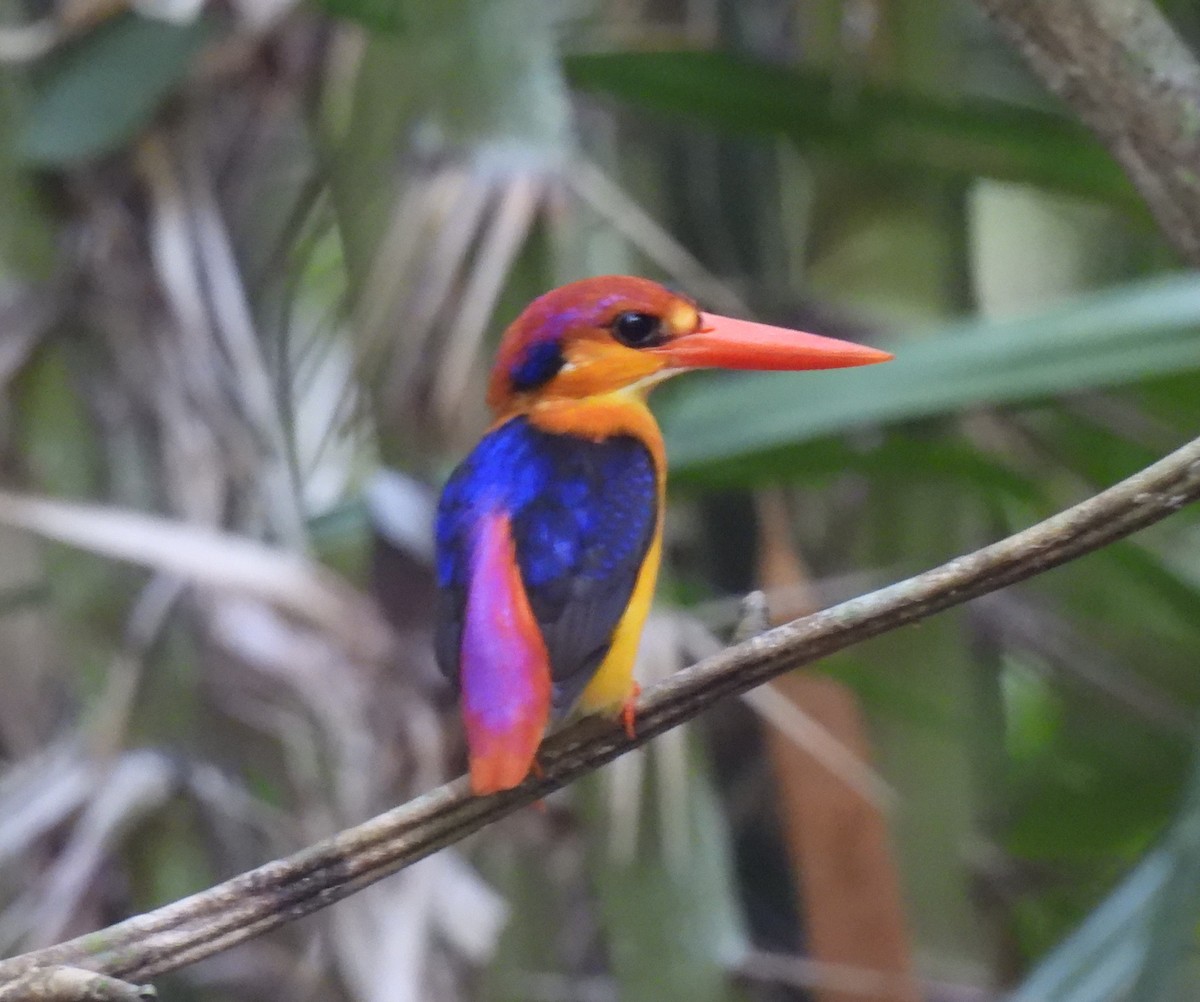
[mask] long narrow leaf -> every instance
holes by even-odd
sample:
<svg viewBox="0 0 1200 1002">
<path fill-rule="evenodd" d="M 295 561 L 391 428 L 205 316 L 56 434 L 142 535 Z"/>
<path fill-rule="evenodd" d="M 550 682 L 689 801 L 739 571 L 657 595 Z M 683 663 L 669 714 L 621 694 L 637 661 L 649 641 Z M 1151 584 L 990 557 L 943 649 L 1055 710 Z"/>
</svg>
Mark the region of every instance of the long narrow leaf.
<svg viewBox="0 0 1200 1002">
<path fill-rule="evenodd" d="M 1196 923 L 1200 920 L 1200 759 L 1196 760 L 1180 814 L 1161 845 L 1149 853 L 1099 907 L 1093 911 L 1084 924 L 1045 959 L 1013 997 L 1011 1002 L 1118 1002 L 1125 999 L 1152 1002 L 1174 998 L 1171 992 L 1180 963 L 1193 941 Z"/>
<path fill-rule="evenodd" d="M 36 92 L 27 109 L 27 122 L 16 140 L 19 157 L 41 165 L 63 165 L 109 152 L 134 134 L 156 113 L 187 74 L 193 57 L 212 32 L 212 25 L 204 19 L 180 26 L 127 13 L 89 33 L 42 70 Z"/>
<path fill-rule="evenodd" d="M 871 164 L 938 170 L 954 175 L 996 177 L 1094 197 L 1141 209 L 1135 193 L 1117 165 L 1083 127 L 1060 116 L 999 101 L 978 99 L 944 100 L 856 82 L 849 85 L 824 73 L 772 65 L 718 52 L 674 51 L 577 55 L 567 60 L 569 78 L 577 88 L 609 94 L 643 108 L 700 121 L 733 132 L 789 136 Z"/>
<path fill-rule="evenodd" d="M 1047 314 L 1016 320 L 955 325 L 926 338 L 900 344 L 895 361 L 862 369 L 803 374 L 751 374 L 708 381 L 694 380 L 666 400 L 661 415 L 674 470 L 689 472 L 711 464 L 744 457 L 789 444 L 862 426 L 957 413 L 965 408 L 1026 402 L 1200 368 L 1200 282 L 1188 275 L 1139 283 L 1081 299 Z"/>
</svg>

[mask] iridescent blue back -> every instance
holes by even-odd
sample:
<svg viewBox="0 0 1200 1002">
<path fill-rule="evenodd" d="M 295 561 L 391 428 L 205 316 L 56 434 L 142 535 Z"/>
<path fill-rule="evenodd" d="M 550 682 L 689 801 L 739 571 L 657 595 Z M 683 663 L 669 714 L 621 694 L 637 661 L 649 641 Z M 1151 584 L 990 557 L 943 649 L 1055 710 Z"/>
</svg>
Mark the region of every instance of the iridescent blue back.
<svg viewBox="0 0 1200 1002">
<path fill-rule="evenodd" d="M 615 629 L 627 605 L 654 534 L 658 502 L 656 473 L 647 447 L 633 436 L 617 435 L 597 442 L 540 430 L 518 416 L 490 432 L 454 472 L 443 491 L 437 517 L 437 574 L 440 591 L 436 647 L 440 667 L 452 679 L 458 678 L 463 614 L 470 581 L 473 532 L 483 513 L 501 510 L 511 518 L 516 557 L 532 611 L 541 629 L 550 656 L 554 711 L 561 715 L 574 704 L 607 653 Z"/>
</svg>

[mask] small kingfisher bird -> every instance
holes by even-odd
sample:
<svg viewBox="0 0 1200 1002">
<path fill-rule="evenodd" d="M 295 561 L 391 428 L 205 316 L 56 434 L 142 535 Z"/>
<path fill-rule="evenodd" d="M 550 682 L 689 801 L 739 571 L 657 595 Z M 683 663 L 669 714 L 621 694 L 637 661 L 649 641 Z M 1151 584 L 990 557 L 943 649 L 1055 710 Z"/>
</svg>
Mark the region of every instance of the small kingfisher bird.
<svg viewBox="0 0 1200 1002">
<path fill-rule="evenodd" d="M 536 299 L 504 333 L 490 378 L 487 401 L 496 418 L 484 437 L 450 477 L 439 500 L 436 525 L 438 606 L 435 642 L 438 664 L 460 689 L 472 791 L 481 795 L 515 787 L 529 775 L 546 728 L 575 709 L 620 715 L 632 737 L 636 694 L 632 669 L 660 564 L 666 469 L 662 435 L 645 402 L 648 389 L 681 371 L 703 367 L 798 370 L 866 365 L 892 358 L 884 351 L 834 339 L 701 312 L 691 300 L 644 278 L 609 275 L 568 284 Z"/>
</svg>

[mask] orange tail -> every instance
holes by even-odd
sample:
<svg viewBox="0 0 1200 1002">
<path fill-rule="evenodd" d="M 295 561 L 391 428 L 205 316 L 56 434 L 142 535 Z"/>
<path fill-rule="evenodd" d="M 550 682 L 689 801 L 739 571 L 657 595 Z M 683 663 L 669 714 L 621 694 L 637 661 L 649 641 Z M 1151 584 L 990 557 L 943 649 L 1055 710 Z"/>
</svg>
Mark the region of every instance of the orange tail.
<svg viewBox="0 0 1200 1002">
<path fill-rule="evenodd" d="M 474 542 L 471 579 L 463 625 L 460 670 L 464 722 L 468 743 L 472 792 L 481 795 L 515 787 L 528 776 L 550 716 L 551 683 L 546 646 L 529 604 L 515 556 L 509 517 L 500 511 L 483 518 Z"/>
</svg>

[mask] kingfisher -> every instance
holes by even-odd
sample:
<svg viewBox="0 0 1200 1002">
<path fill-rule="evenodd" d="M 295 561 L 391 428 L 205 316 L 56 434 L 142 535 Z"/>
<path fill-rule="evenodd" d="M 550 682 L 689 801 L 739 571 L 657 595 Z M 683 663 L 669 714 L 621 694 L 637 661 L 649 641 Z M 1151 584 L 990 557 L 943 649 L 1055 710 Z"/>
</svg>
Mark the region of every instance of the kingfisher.
<svg viewBox="0 0 1200 1002">
<path fill-rule="evenodd" d="M 473 793 L 481 795 L 516 787 L 535 768 L 537 749 L 548 727 L 576 710 L 617 715 L 634 736 L 635 656 L 660 565 L 666 474 L 664 439 L 645 401 L 650 388 L 681 371 L 700 368 L 799 370 L 867 365 L 892 358 L 887 352 L 835 339 L 702 312 L 692 300 L 642 277 L 604 275 L 561 286 L 534 300 L 504 332 L 486 392 L 495 421 L 447 481 L 439 500 L 435 529 L 438 594 L 435 651 L 440 668 L 459 688 Z"/>
</svg>

